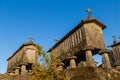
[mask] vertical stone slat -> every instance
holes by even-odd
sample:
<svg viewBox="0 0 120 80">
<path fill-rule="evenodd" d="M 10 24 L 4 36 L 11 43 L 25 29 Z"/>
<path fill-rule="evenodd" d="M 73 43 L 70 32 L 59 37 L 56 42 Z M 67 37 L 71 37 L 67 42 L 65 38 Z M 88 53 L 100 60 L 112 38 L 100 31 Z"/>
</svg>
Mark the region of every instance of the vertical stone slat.
<svg viewBox="0 0 120 80">
<path fill-rule="evenodd" d="M 78 41 L 77 32 L 75 32 L 75 39 L 76 47 L 78 45 Z"/>
<path fill-rule="evenodd" d="M 81 29 L 83 28 L 79 29 L 80 35 L 79 34 L 80 38 L 80 42 L 82 46 L 83 43 L 83 35 L 81 34 L 83 34 Z"/>
<path fill-rule="evenodd" d="M 74 44 L 74 38 L 72 33 L 71 38 L 71 43 L 72 47 L 70 48 L 73 48 Z"/>
<path fill-rule="evenodd" d="M 76 32 L 77 44 L 81 43 L 80 42 L 80 39 L 79 34 L 80 36 L 78 29 Z"/>
<path fill-rule="evenodd" d="M 77 39 L 76 36 L 76 32 L 72 33 L 75 35 L 73 35 L 74 41 L 74 48 L 77 44 L 75 43 L 77 42 L 76 39 Z"/>
</svg>

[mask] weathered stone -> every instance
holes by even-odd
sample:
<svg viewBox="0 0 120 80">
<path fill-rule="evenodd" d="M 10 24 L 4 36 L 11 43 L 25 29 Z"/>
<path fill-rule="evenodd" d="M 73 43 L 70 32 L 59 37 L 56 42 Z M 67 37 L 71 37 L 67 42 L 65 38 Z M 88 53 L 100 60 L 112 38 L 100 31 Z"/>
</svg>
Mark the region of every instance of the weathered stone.
<svg viewBox="0 0 120 80">
<path fill-rule="evenodd" d="M 92 54 L 91 50 L 86 50 L 85 52 L 86 56 L 86 60 L 87 66 L 91 67 L 95 67 L 95 62 L 92 56 Z"/>
<path fill-rule="evenodd" d="M 78 66 L 79 67 L 86 67 L 87 65 L 85 61 L 81 61 Z"/>
<path fill-rule="evenodd" d="M 109 54 L 110 51 L 108 50 L 102 50 L 99 52 L 102 56 L 102 60 L 103 64 L 102 67 L 109 68 L 111 68 L 111 65 L 108 54 Z"/>
<path fill-rule="evenodd" d="M 57 70 L 59 71 L 63 70 L 64 63 L 61 62 L 59 63 L 58 64 Z"/>
<path fill-rule="evenodd" d="M 101 56 L 103 56 L 103 63 L 105 68 L 111 68 L 110 59 L 109 61 L 108 53 L 105 53 Z"/>
<path fill-rule="evenodd" d="M 16 67 L 15 70 L 15 74 L 18 75 L 19 75 L 20 71 L 20 67 Z"/>
<path fill-rule="evenodd" d="M 21 63 L 25 63 L 28 65 L 26 66 L 29 73 L 29 69 L 30 71 L 32 68 L 31 64 L 32 66 L 32 64 L 37 65 L 38 63 L 38 53 L 37 55 L 38 50 L 36 46 L 38 45 L 34 44 L 31 40 L 30 42 L 25 43 L 21 46 L 20 47 L 12 56 L 7 59 L 8 61 L 8 66 L 7 71 L 8 73 L 12 71 L 10 70 L 15 70 L 15 74 L 18 75 L 20 73 L 26 72 L 21 69 L 22 70 L 17 70 L 19 69 L 15 67 L 17 66 L 21 66 Z M 22 71 L 24 72 L 21 72 Z"/>
<path fill-rule="evenodd" d="M 72 56 L 67 58 L 70 60 L 70 68 L 76 68 L 77 67 L 76 64 L 75 60 L 77 57 L 76 56 Z"/>
<path fill-rule="evenodd" d="M 26 74 L 26 65 L 24 63 L 21 67 L 21 75 L 22 75 Z"/>
</svg>

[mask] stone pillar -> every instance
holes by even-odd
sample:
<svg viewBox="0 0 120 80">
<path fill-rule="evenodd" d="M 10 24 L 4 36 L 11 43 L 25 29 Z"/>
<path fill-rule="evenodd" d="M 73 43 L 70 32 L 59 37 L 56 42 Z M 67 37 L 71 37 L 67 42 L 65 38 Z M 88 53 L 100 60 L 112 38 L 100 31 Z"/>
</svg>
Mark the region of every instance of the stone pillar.
<svg viewBox="0 0 120 80">
<path fill-rule="evenodd" d="M 57 70 L 59 71 L 62 71 L 63 69 L 64 63 L 61 62 L 59 63 L 58 64 Z"/>
<path fill-rule="evenodd" d="M 8 73 L 11 75 L 15 75 L 15 71 L 13 70 Z"/>
<path fill-rule="evenodd" d="M 81 67 L 86 67 L 87 65 L 85 61 L 81 61 L 78 66 Z"/>
<path fill-rule="evenodd" d="M 21 69 L 21 75 L 27 74 L 26 73 L 26 65 L 24 64 L 22 64 Z"/>
<path fill-rule="evenodd" d="M 106 68 L 111 68 L 111 66 L 108 54 L 110 52 L 107 50 L 102 50 L 99 52 L 102 56 L 103 67 Z"/>
<path fill-rule="evenodd" d="M 72 56 L 67 58 L 70 60 L 70 68 L 76 68 L 77 67 L 76 64 L 75 60 L 77 57 L 76 56 Z"/>
<path fill-rule="evenodd" d="M 114 68 L 119 69 L 120 69 L 120 66 L 118 65 Z"/>
<path fill-rule="evenodd" d="M 36 66 L 38 65 L 32 64 L 31 68 L 31 72 L 35 67 Z"/>
<path fill-rule="evenodd" d="M 88 48 L 85 52 L 86 56 L 86 62 L 88 67 L 96 67 L 95 64 L 95 62 L 92 56 L 92 51 L 89 49 Z"/>
<path fill-rule="evenodd" d="M 16 67 L 15 70 L 15 74 L 18 75 L 19 75 L 20 69 L 20 67 Z"/>
</svg>

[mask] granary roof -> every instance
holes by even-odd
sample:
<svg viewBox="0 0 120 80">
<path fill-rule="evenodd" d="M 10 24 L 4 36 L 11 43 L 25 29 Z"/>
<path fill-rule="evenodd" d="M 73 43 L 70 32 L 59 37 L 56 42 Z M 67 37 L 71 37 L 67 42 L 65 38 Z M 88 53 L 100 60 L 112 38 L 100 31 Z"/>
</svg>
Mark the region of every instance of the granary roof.
<svg viewBox="0 0 120 80">
<path fill-rule="evenodd" d="M 115 44 L 113 44 L 107 47 L 114 47 L 120 45 L 120 42 L 119 42 Z"/>
<path fill-rule="evenodd" d="M 91 16 L 89 16 L 85 19 L 81 20 L 81 22 L 74 28 L 69 32 L 59 41 L 52 47 L 47 51 L 49 52 L 53 51 L 51 50 L 55 48 L 61 43 L 74 32 L 81 27 L 83 26 L 81 25 L 85 25 L 84 24 L 93 22 L 100 26 L 103 30 L 104 29 L 106 28 L 106 25 L 105 25 L 96 19 Z"/>
<path fill-rule="evenodd" d="M 15 51 L 13 55 L 6 60 L 8 61 L 9 60 L 19 51 L 25 46 L 32 45 L 36 46 L 36 44 L 31 40 L 28 42 L 26 42 L 21 45 L 18 49 L 19 50 Z"/>
</svg>

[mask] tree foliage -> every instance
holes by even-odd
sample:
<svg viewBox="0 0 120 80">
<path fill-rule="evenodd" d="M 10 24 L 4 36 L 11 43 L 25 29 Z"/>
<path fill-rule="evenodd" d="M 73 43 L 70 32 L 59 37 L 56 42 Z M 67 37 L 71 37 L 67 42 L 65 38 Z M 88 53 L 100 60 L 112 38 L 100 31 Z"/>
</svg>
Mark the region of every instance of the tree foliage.
<svg viewBox="0 0 120 80">
<path fill-rule="evenodd" d="M 36 68 L 33 69 L 34 73 L 34 80 L 66 80 L 65 77 L 65 75 L 63 71 L 59 71 L 57 70 L 57 66 L 58 62 L 57 59 L 56 59 L 51 55 L 47 54 L 42 48 L 43 47 L 37 46 L 36 46 L 38 50 L 40 61 L 38 65 L 34 67 Z"/>
</svg>

